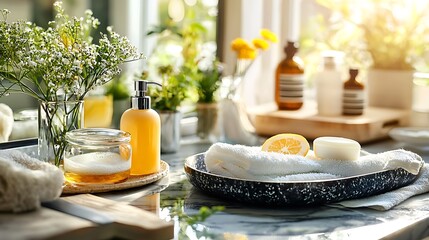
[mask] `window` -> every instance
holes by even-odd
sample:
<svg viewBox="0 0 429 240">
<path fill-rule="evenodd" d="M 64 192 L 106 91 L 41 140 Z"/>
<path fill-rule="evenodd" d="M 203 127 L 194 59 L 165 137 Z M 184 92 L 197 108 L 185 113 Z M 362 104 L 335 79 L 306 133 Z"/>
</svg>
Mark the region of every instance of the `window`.
<svg viewBox="0 0 429 240">
<path fill-rule="evenodd" d="M 65 9 L 70 16 L 83 16 L 85 9 L 91 9 L 96 17 L 100 20 L 101 24 L 97 30 L 104 31 L 108 25 L 112 25 L 115 31 L 122 35 L 127 36 L 130 40 L 139 50 L 148 56 L 151 55 L 158 41 L 166 40 L 161 37 L 149 37 L 145 35 L 155 26 L 159 26 L 167 22 L 171 19 L 173 24 L 180 28 L 189 21 L 193 21 L 201 23 L 207 30 L 204 38 L 204 42 L 209 42 L 216 47 L 216 25 L 218 10 L 217 8 L 218 0 L 153 0 L 149 1 L 133 0 L 118 1 L 114 0 L 105 1 L 95 0 L 76 1 L 70 0 L 63 0 Z M 54 16 L 52 0 L 22 0 L 17 2 L 10 0 L 4 0 L 0 5 L 1 9 L 5 8 L 11 11 L 8 21 L 27 20 L 34 22 L 40 26 L 47 26 L 48 21 L 52 20 Z M 18 96 L 10 96 L 2 98 L 0 101 L 12 106 L 15 109 L 19 109 L 35 107 L 38 104 L 31 98 L 18 94 Z M 132 74 L 137 68 L 139 71 L 144 67 L 145 61 L 139 61 L 128 64 L 123 67 Z M 98 34 L 94 33 L 94 40 L 97 40 Z M 23 101 L 15 101 L 17 98 L 24 99 Z"/>
<path fill-rule="evenodd" d="M 347 52 L 349 57 L 345 60 L 348 65 L 361 67 L 366 69 L 371 62 L 369 54 L 363 51 L 357 40 L 365 39 L 355 27 L 347 26 L 347 22 L 340 22 L 342 16 L 338 13 L 342 8 L 347 10 L 354 17 L 360 17 L 360 23 L 364 23 L 365 17 L 373 17 L 374 21 L 365 22 L 368 24 L 373 23 L 377 20 L 387 21 L 378 23 L 378 31 L 385 35 L 390 34 L 396 38 L 403 37 L 396 45 L 392 45 L 387 51 L 391 54 L 393 49 L 397 49 L 409 43 L 416 44 L 414 48 L 409 48 L 415 55 L 410 55 L 413 61 L 413 67 L 419 71 L 429 71 L 428 57 L 429 21 L 425 13 L 429 7 L 429 3 L 424 1 L 348 1 L 290 0 L 286 1 L 276 0 L 263 0 L 243 1 L 224 1 L 224 25 L 222 55 L 222 59 L 229 66 L 234 66 L 235 57 L 229 48 L 229 44 L 234 38 L 239 37 L 250 39 L 256 36 L 259 29 L 267 27 L 279 35 L 280 42 L 262 55 L 252 67 L 248 73 L 244 87 L 244 99 L 250 106 L 274 101 L 274 73 L 276 66 L 284 55 L 282 49 L 285 45 L 286 40 L 290 39 L 291 35 L 296 35 L 296 31 L 290 28 L 298 28 L 301 47 L 299 54 L 306 64 L 306 77 L 310 87 L 312 78 L 311 74 L 315 72 L 321 59 L 320 54 L 322 50 L 327 49 L 342 50 Z M 419 22 L 415 27 L 414 35 L 407 35 L 406 28 L 413 28 L 412 21 Z M 400 25 L 394 26 L 396 18 L 401 20 Z M 300 10 L 291 8 L 300 4 Z M 319 23 L 324 20 L 324 29 Z M 375 29 L 377 25 L 368 25 Z M 322 42 L 322 37 L 325 37 L 326 42 Z M 341 23 L 343 28 L 337 29 Z M 332 16 L 330 10 L 335 10 Z M 318 4 L 325 2 L 325 6 Z M 382 49 L 381 43 L 378 48 Z"/>
</svg>

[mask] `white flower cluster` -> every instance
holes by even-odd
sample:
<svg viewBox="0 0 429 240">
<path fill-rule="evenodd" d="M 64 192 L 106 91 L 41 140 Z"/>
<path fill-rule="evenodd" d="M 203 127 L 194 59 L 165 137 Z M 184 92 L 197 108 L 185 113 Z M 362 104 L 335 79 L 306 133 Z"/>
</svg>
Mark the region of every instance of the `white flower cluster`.
<svg viewBox="0 0 429 240">
<path fill-rule="evenodd" d="M 0 22 L 0 96 L 13 92 L 23 92 L 43 101 L 56 101 L 58 97 L 64 97 L 68 100 L 81 100 L 92 89 L 109 81 L 116 75 L 120 73 L 119 65 L 125 62 L 144 58 L 142 54 L 137 54 L 136 48 L 132 46 L 126 37 L 121 37 L 109 27 L 106 34 L 102 34 L 101 38 L 97 44 L 92 43 L 90 32 L 99 25 L 99 21 L 93 17 L 91 11 L 87 10 L 83 18 L 70 18 L 64 12 L 61 2 L 56 2 L 54 6 L 57 12 L 55 21 L 50 22 L 50 27 L 45 30 L 31 23 L 19 22 L 10 23 L 6 22 L 8 10 L 1 11 L 3 18 Z M 58 95 L 65 92 L 65 96 Z"/>
</svg>

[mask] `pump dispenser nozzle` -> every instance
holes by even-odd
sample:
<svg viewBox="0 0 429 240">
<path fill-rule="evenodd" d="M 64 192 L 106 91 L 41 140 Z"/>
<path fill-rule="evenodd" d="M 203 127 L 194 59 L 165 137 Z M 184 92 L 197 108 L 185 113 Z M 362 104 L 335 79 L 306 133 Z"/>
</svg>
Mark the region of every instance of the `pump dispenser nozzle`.
<svg viewBox="0 0 429 240">
<path fill-rule="evenodd" d="M 150 97 L 145 95 L 148 89 L 148 85 L 151 84 L 157 85 L 162 87 L 162 85 L 158 83 L 144 80 L 137 80 L 139 81 L 135 81 L 134 86 L 135 90 L 135 94 L 136 95 L 131 98 L 131 107 L 134 109 L 150 109 L 151 102 L 150 101 Z"/>
</svg>

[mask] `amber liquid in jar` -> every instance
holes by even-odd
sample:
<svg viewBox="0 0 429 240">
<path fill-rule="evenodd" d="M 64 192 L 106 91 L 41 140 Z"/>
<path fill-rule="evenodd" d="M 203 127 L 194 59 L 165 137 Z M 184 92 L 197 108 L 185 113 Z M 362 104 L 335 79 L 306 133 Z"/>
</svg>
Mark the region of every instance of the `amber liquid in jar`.
<svg viewBox="0 0 429 240">
<path fill-rule="evenodd" d="M 297 48 L 293 42 L 289 42 L 285 48 L 286 58 L 281 61 L 278 65 L 276 70 L 275 79 L 275 101 L 277 105 L 280 110 L 296 110 L 300 109 L 303 105 L 304 91 L 304 70 L 303 65 L 301 61 L 295 54 L 297 52 Z"/>
<path fill-rule="evenodd" d="M 123 158 L 120 154 L 105 152 L 93 152 L 74 156 L 64 159 L 65 162 L 64 175 L 67 181 L 73 183 L 84 184 L 101 183 L 105 184 L 121 182 L 127 180 L 130 174 L 130 165 L 129 158 Z"/>
<path fill-rule="evenodd" d="M 65 147 L 63 170 L 67 182 L 75 184 L 111 184 L 126 181 L 130 174 L 132 149 L 130 143 L 130 134 L 119 130 L 98 128 L 87 128 L 74 130 L 66 133 L 67 146 Z"/>
<path fill-rule="evenodd" d="M 100 184 L 98 183 L 106 184 L 110 184 L 123 182 L 127 180 L 130 174 L 130 170 L 122 172 L 117 173 L 100 175 L 96 174 L 93 175 L 89 174 L 79 174 L 71 172 L 65 172 L 65 177 L 68 182 L 80 184 L 84 183 L 89 184 Z"/>
</svg>

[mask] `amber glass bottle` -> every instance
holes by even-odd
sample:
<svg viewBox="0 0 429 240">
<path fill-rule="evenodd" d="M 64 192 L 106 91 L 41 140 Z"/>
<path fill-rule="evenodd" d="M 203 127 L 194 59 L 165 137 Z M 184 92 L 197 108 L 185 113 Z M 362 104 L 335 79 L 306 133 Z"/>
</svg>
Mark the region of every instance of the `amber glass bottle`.
<svg viewBox="0 0 429 240">
<path fill-rule="evenodd" d="M 277 103 L 278 109 L 283 110 L 296 110 L 301 108 L 303 104 L 304 94 L 304 70 L 302 62 L 299 57 L 295 55 L 298 49 L 294 42 L 288 42 L 286 47 L 284 49 L 286 56 L 278 65 L 276 70 L 275 79 L 275 102 Z"/>
<path fill-rule="evenodd" d="M 364 111 L 365 104 L 364 89 L 364 85 L 356 80 L 358 73 L 358 69 L 350 69 L 349 72 L 350 76 L 349 80 L 344 83 L 343 100 L 343 115 L 362 115 Z"/>
</svg>

